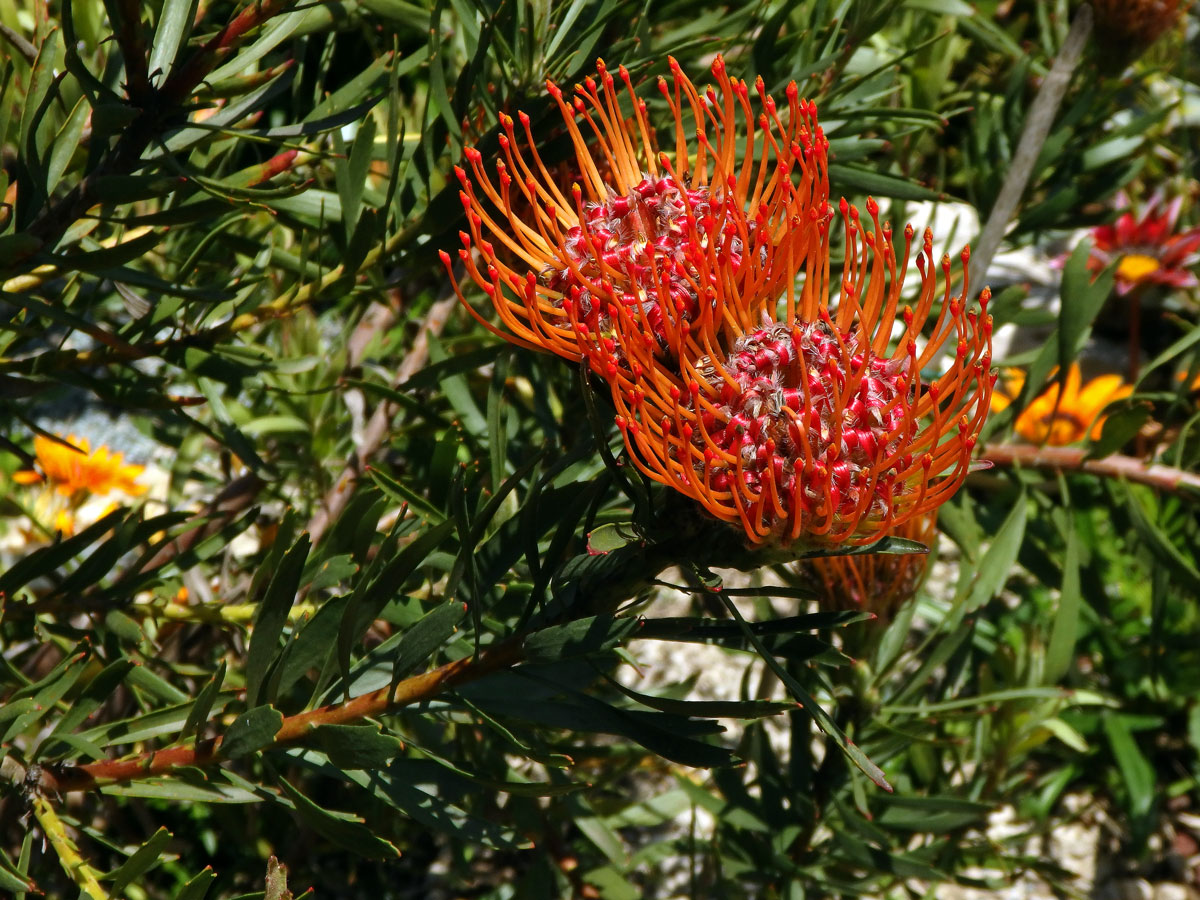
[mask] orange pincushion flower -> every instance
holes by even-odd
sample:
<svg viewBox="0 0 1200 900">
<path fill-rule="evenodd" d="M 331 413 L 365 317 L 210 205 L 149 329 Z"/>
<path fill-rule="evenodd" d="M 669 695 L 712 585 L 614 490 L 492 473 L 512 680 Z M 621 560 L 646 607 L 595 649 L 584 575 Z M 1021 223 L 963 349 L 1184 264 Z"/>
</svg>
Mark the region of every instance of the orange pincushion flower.
<svg viewBox="0 0 1200 900">
<path fill-rule="evenodd" d="M 1162 36 L 1176 25 L 1181 15 L 1190 5 L 1191 0 L 1092 0 L 1097 37 L 1105 52 L 1113 55 L 1114 59 L 1105 61 L 1109 65 L 1124 65 L 1139 56 Z"/>
<path fill-rule="evenodd" d="M 88 440 L 71 435 L 64 442 L 37 434 L 34 439 L 34 450 L 40 472 L 33 470 L 24 470 L 14 473 L 14 480 L 21 484 L 32 484 L 46 481 L 62 496 L 70 497 L 80 494 L 104 495 L 115 489 L 130 495 L 141 495 L 147 488 L 135 481 L 144 472 L 144 466 L 125 464 L 122 453 L 113 453 L 103 446 L 92 452 Z"/>
<path fill-rule="evenodd" d="M 824 605 L 833 609 L 863 610 L 872 612 L 886 620 L 906 601 L 913 596 L 925 572 L 930 557 L 923 553 L 887 554 L 818 557 L 804 563 L 804 567 L 817 576 L 816 580 Z M 928 546 L 936 537 L 937 512 L 936 510 L 909 519 L 888 535 L 919 542 Z"/>
<path fill-rule="evenodd" d="M 930 232 L 925 233 L 917 262 L 923 282 L 912 307 L 899 304 L 914 231 L 906 229 L 904 262 L 898 273 L 890 226 L 880 226 L 875 201 L 869 201 L 870 229 L 843 200 L 847 253 L 838 304 L 829 306 L 829 198 L 826 140 L 817 122 L 815 105 L 800 99 L 794 82 L 787 88 L 787 125 L 758 80 L 759 115 L 754 115 L 746 82 L 730 80 L 720 56 L 711 67 L 718 85 L 701 93 L 671 60 L 672 80 L 658 83 L 674 119 L 674 155 L 655 154 L 655 135 L 624 67 L 618 71 L 635 113 L 626 119 L 613 76 L 598 62 L 599 82 L 589 77 L 569 105 L 558 87 L 550 85 L 575 147 L 581 175 L 568 202 L 537 155 L 527 117 L 520 115 L 531 165 L 520 151 L 512 120 L 506 116 L 494 182 L 477 151 L 467 151 L 473 179 L 458 169 L 469 227 L 459 254 L 468 274 L 490 297 L 509 333 L 486 325 L 511 341 L 583 361 L 608 382 L 630 457 L 647 476 L 692 497 L 717 517 L 741 526 L 752 542 L 869 543 L 906 521 L 934 509 L 960 486 L 991 397 L 990 318 L 968 309 L 965 279 L 961 295 L 950 296 L 950 258 L 942 259 L 944 289 L 939 306 Z M 927 382 L 921 374 L 953 336 L 955 353 L 949 372 Z M 515 216 L 513 187 L 534 212 L 530 223 Z M 922 341 L 922 328 L 932 318 L 932 333 Z"/>
</svg>

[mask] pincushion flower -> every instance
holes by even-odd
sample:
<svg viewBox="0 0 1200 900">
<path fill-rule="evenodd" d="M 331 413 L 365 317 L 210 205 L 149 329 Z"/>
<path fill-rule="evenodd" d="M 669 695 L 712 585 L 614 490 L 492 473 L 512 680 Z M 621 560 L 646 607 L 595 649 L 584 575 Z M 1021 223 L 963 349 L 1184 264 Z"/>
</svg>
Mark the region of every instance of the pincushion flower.
<svg viewBox="0 0 1200 900">
<path fill-rule="evenodd" d="M 1107 56 L 1114 56 L 1113 60 L 1104 60 L 1104 64 L 1121 66 L 1138 57 L 1164 34 L 1176 25 L 1182 13 L 1190 4 L 1190 0 L 1092 0 L 1097 36 Z"/>
<path fill-rule="evenodd" d="M 663 141 L 674 153 L 658 153 L 658 137 L 624 67 L 615 79 L 602 61 L 569 102 L 557 85 L 549 85 L 575 149 L 580 175 L 567 199 L 537 153 L 527 116 L 521 115 L 524 150 L 511 118 L 502 117 L 501 153 L 493 178 L 478 151 L 467 151 L 471 173 L 458 169 L 469 229 L 458 255 L 468 275 L 490 298 L 507 330 L 494 327 L 459 296 L 480 322 L 515 343 L 540 348 L 586 363 L 609 387 L 630 458 L 645 475 L 694 499 L 714 516 L 741 527 L 751 542 L 867 543 L 939 505 L 961 485 L 991 397 L 990 318 L 968 304 L 965 271 L 960 294 L 950 293 L 950 259 L 934 264 L 931 232 L 924 233 L 916 261 L 922 282 L 910 306 L 900 300 L 915 232 L 906 228 L 902 263 L 874 202 L 868 201 L 869 226 L 842 200 L 847 255 L 836 302 L 830 303 L 828 148 L 812 103 L 800 100 L 795 83 L 788 86 L 786 116 L 757 80 L 757 115 L 746 82 L 731 80 L 719 56 L 711 69 L 717 85 L 700 91 L 671 59 L 671 79 L 657 82 L 675 127 Z M 925 377 L 945 347 L 951 358 L 944 374 Z M 453 280 L 452 258 L 441 254 Z"/>
<path fill-rule="evenodd" d="M 1109 405 L 1132 394 L 1134 388 L 1117 375 L 1101 375 L 1083 385 L 1079 364 L 1072 362 L 1061 390 L 1058 383 L 1053 383 L 1021 412 L 1014 424 L 1015 432 L 1028 442 L 1040 445 L 1063 446 L 1089 438 L 1094 440 L 1099 438 L 1105 419 L 1101 412 Z M 1006 407 L 1019 395 L 1024 383 L 1024 374 L 1006 377 L 1006 395 L 997 391 L 993 396 L 993 408 L 997 411 Z"/>
<path fill-rule="evenodd" d="M 1182 202 L 1178 197 L 1165 205 L 1161 197 L 1154 197 L 1138 218 L 1131 209 L 1122 214 L 1115 223 L 1100 226 L 1093 230 L 1093 247 L 1088 267 L 1097 272 L 1116 262 L 1116 282 L 1118 293 L 1124 296 L 1139 286 L 1154 284 L 1178 288 L 1194 287 L 1200 283 L 1192 270 L 1200 261 L 1200 227 L 1174 234 Z"/>
<path fill-rule="evenodd" d="M 900 606 L 914 595 L 926 571 L 930 557 L 922 553 L 887 553 L 820 557 L 804 562 L 804 567 L 814 575 L 823 606 L 834 609 L 865 610 L 887 620 Z M 936 537 L 937 510 L 908 519 L 888 535 L 930 545 Z"/>
</svg>

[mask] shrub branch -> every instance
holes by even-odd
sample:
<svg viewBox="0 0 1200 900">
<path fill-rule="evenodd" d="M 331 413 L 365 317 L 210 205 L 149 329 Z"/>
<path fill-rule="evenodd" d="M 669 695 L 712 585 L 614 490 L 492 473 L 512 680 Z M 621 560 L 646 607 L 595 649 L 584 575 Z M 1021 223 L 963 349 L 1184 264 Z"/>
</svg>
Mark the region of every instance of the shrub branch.
<svg viewBox="0 0 1200 900">
<path fill-rule="evenodd" d="M 1049 469 L 1056 471 L 1084 472 L 1104 477 L 1114 477 L 1178 493 L 1194 492 L 1200 495 L 1200 475 L 1177 468 L 1155 463 L 1148 463 L 1134 457 L 1116 454 L 1089 460 L 1085 449 L 1069 447 L 1045 447 L 1023 444 L 989 444 L 984 447 L 981 457 L 997 465 Z"/>
</svg>

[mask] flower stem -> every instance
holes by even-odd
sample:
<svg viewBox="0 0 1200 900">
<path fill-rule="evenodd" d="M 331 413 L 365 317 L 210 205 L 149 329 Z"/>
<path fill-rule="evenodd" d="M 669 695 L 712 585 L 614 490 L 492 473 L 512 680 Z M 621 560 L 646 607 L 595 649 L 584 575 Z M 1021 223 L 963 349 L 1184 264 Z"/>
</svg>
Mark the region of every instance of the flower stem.
<svg viewBox="0 0 1200 900">
<path fill-rule="evenodd" d="M 1090 4 L 1084 3 L 1077 10 L 1066 38 L 1029 111 L 1021 137 L 1001 189 L 971 256 L 971 267 L 985 283 L 988 269 L 1029 182 L 1042 148 L 1048 136 L 1072 76 L 1079 63 L 1094 23 Z"/>
</svg>

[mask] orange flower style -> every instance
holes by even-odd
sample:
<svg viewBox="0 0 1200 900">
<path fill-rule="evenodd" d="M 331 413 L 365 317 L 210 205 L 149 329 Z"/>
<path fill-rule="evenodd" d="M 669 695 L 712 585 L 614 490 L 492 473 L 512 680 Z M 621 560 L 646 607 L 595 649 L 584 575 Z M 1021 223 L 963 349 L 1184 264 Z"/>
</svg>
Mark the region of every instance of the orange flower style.
<svg viewBox="0 0 1200 900">
<path fill-rule="evenodd" d="M 527 148 L 521 152 L 512 119 L 505 118 L 494 180 L 476 150 L 467 152 L 472 174 L 458 170 L 469 227 L 458 255 L 467 273 L 491 299 L 508 331 L 480 322 L 513 342 L 583 361 L 608 384 L 630 457 L 645 475 L 694 499 L 714 516 L 740 526 L 752 542 L 869 543 L 904 522 L 934 509 L 960 486 L 991 396 L 990 317 L 969 307 L 965 274 L 961 294 L 951 295 L 949 257 L 941 259 L 941 292 L 928 230 L 916 259 L 922 283 L 910 305 L 900 299 L 915 232 L 906 228 L 902 263 L 874 202 L 868 200 L 869 226 L 842 200 L 846 259 L 836 304 L 830 305 L 828 146 L 812 105 L 789 84 L 785 116 L 758 80 L 756 116 L 746 82 L 731 80 L 719 56 L 711 69 L 717 85 L 700 91 L 671 60 L 671 77 L 657 83 L 675 125 L 664 153 L 626 70 L 617 70 L 624 92 L 601 61 L 569 103 L 558 86 L 549 85 L 574 146 L 580 174 L 569 199 L 556 187 L 534 145 L 527 115 L 520 116 Z M 924 377 L 945 346 L 953 347 L 950 368 L 940 376 Z M 528 222 L 513 213 L 517 198 L 533 211 Z M 441 254 L 452 279 L 451 256 Z"/>
<path fill-rule="evenodd" d="M 92 452 L 88 440 L 71 435 L 62 441 L 39 435 L 34 437 L 34 450 L 39 470 L 24 470 L 14 473 L 14 480 L 20 484 L 48 483 L 60 496 L 71 497 L 84 494 L 103 495 L 115 490 L 135 496 L 146 492 L 146 486 L 137 484 L 136 479 L 145 471 L 143 466 L 124 463 L 123 453 L 113 453 L 103 446 Z"/>
<path fill-rule="evenodd" d="M 1099 438 L 1105 418 L 1101 411 L 1111 403 L 1129 396 L 1133 391 L 1133 386 L 1126 383 L 1118 375 L 1102 375 L 1083 385 L 1079 364 L 1073 363 L 1069 369 L 1061 393 L 1059 383 L 1053 383 L 1021 412 L 1014 425 L 1014 430 L 1026 441 L 1039 445 L 1064 446 L 1089 438 L 1093 440 Z M 1024 374 L 1019 372 L 1006 377 L 1008 397 L 998 392 L 993 395 L 993 409 L 997 411 L 1007 407 L 1020 392 L 1024 383 Z"/>
<path fill-rule="evenodd" d="M 930 556 L 922 553 L 894 553 L 820 557 L 805 562 L 803 566 L 817 576 L 815 580 L 824 607 L 835 609 L 862 610 L 874 613 L 885 620 L 889 619 L 901 605 L 914 595 L 926 570 Z M 936 538 L 936 510 L 923 515 L 910 518 L 889 535 L 930 545 Z"/>
</svg>

